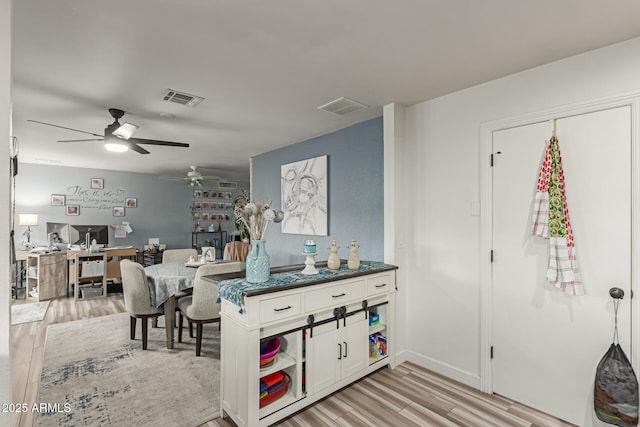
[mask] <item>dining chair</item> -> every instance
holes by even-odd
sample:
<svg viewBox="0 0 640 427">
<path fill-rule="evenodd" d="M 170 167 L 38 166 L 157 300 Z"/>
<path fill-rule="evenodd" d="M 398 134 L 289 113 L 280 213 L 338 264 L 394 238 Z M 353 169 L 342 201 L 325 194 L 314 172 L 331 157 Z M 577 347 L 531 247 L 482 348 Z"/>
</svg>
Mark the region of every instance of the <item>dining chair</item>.
<svg viewBox="0 0 640 427">
<path fill-rule="evenodd" d="M 197 259 L 198 254 L 196 249 L 171 249 L 167 250 L 163 250 L 162 263 L 173 262 L 188 262 L 191 256 L 192 258 Z"/>
<path fill-rule="evenodd" d="M 192 249 L 187 248 L 183 249 L 175 249 L 163 250 L 162 263 L 175 262 L 188 262 L 191 257 L 195 260 L 198 256 L 197 249 Z M 187 290 L 183 291 L 180 291 L 175 294 L 175 299 L 191 294 L 191 290 Z M 154 321 L 154 327 L 157 327 L 157 321 Z M 176 327 L 179 325 L 175 325 Z"/>
<path fill-rule="evenodd" d="M 152 306 L 146 274 L 142 265 L 127 259 L 120 261 L 120 266 L 122 277 L 122 284 L 125 306 L 130 316 L 130 336 L 132 340 L 135 339 L 136 324 L 137 318 L 142 319 L 142 349 L 147 350 L 148 322 L 149 318 L 157 319 L 162 313 L 160 310 Z"/>
<path fill-rule="evenodd" d="M 225 246 L 223 256 L 223 260 L 229 260 L 245 262 L 250 248 L 250 244 L 240 241 L 234 241 L 228 242 Z"/>
<path fill-rule="evenodd" d="M 202 277 L 207 275 L 237 272 L 242 271 L 242 263 L 238 262 L 229 262 L 231 263 L 212 264 L 200 266 L 197 271 L 194 282 L 193 294 L 178 299 L 177 306 L 179 315 L 178 336 L 178 342 L 182 342 L 182 334 L 183 318 L 186 317 L 189 323 L 190 335 L 192 337 L 192 324 L 196 323 L 196 356 L 200 356 L 201 352 L 202 334 L 203 324 L 216 322 L 220 322 L 220 304 L 215 302 L 218 298 L 218 286 L 217 282 L 203 279 Z"/>
</svg>

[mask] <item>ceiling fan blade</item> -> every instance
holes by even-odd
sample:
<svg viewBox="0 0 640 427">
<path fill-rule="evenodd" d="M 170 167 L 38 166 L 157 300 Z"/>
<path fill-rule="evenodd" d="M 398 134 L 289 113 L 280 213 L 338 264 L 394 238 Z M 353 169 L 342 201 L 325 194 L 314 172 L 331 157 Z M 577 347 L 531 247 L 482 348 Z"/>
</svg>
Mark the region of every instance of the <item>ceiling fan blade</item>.
<svg viewBox="0 0 640 427">
<path fill-rule="evenodd" d="M 59 140 L 56 142 L 64 143 L 72 142 L 76 142 L 95 141 L 104 141 L 104 138 L 99 138 L 101 139 L 83 139 L 65 140 Z"/>
<path fill-rule="evenodd" d="M 127 141 L 133 142 L 138 144 L 159 145 L 163 146 L 184 147 L 189 147 L 189 143 L 183 143 L 171 142 L 167 141 L 155 140 L 136 138 L 131 138 Z"/>
<path fill-rule="evenodd" d="M 101 135 L 90 132 L 85 131 L 67 127 L 62 126 L 48 123 L 29 119 L 27 121 L 31 122 L 45 125 L 74 131 L 84 133 L 98 137 L 104 137 L 104 135 Z"/>
<path fill-rule="evenodd" d="M 137 152 L 141 154 L 150 154 L 150 152 L 134 143 L 129 140 L 129 144 L 128 144 L 130 149 Z"/>
</svg>

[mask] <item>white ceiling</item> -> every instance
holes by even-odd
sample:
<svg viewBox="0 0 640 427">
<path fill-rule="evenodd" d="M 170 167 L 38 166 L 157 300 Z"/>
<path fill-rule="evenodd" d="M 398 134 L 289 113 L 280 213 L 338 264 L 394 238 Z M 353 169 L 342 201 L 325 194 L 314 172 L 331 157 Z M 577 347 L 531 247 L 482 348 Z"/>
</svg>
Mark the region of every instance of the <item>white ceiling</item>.
<svg viewBox="0 0 640 427">
<path fill-rule="evenodd" d="M 640 36 L 640 2 L 636 0 L 480 0 L 146 0 L 13 0 L 13 132 L 20 140 L 19 160 L 25 162 L 174 175 L 188 172 L 190 164 L 202 167 L 205 174 L 218 174 L 231 179 L 248 179 L 249 157 L 349 126 L 382 114 L 382 106 L 393 102 L 409 105 L 592 49 Z M 132 152 L 117 154 L 105 151 L 101 142 L 56 143 L 60 140 L 90 137 L 81 133 L 30 123 L 30 119 L 101 134 L 113 120 L 107 111 L 111 106 L 127 111 L 122 121 L 140 125 L 136 137 L 190 143 L 189 149 L 145 145 L 152 154 L 142 155 Z M 343 95 L 369 105 L 368 109 L 341 117 L 316 108 Z M 197 108 L 189 108 L 161 100 L 164 92 L 170 88 L 206 98 Z"/>
</svg>

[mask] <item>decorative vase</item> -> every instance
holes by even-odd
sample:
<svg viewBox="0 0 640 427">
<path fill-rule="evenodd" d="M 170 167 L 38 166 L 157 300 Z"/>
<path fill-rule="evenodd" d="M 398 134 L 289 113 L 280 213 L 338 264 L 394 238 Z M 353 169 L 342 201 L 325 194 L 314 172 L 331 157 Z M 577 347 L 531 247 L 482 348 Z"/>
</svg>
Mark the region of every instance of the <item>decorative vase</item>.
<svg viewBox="0 0 640 427">
<path fill-rule="evenodd" d="M 336 240 L 333 240 L 331 244 L 330 250 L 330 254 L 327 261 L 327 267 L 332 270 L 338 270 L 340 266 L 340 259 L 338 255 L 338 251 L 339 247 L 338 248 Z"/>
<path fill-rule="evenodd" d="M 266 240 L 251 240 L 251 249 L 246 260 L 246 280 L 251 283 L 263 283 L 270 279 L 270 258 L 265 249 Z"/>
</svg>

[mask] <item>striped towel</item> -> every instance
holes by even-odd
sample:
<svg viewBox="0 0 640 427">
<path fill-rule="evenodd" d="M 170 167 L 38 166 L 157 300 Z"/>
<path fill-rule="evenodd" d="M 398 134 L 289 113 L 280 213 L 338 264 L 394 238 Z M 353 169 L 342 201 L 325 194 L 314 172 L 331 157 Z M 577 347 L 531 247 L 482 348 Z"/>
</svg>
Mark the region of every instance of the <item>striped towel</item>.
<svg viewBox="0 0 640 427">
<path fill-rule="evenodd" d="M 532 216 L 531 235 L 548 238 L 550 247 L 549 258 L 549 264 L 546 277 L 552 285 L 571 295 L 583 295 L 584 291 L 577 263 L 574 241 L 567 205 L 561 154 L 555 134 L 550 140 L 546 150 L 546 154 L 539 173 Z"/>
</svg>

